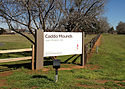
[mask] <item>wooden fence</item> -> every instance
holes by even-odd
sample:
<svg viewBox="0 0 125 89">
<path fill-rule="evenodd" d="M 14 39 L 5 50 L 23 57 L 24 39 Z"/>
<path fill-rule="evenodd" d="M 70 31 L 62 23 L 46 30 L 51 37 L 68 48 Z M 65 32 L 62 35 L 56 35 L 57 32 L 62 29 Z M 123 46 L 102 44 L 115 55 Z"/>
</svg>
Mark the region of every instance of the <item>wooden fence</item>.
<svg viewBox="0 0 125 89">
<path fill-rule="evenodd" d="M 24 57 L 14 58 L 0 59 L 0 63 L 8 62 L 19 61 L 24 60 L 28 60 L 32 59 L 32 70 L 34 70 L 34 44 L 32 48 L 24 49 L 8 50 L 0 50 L 0 54 L 11 53 L 24 52 L 28 51 L 32 51 L 32 56 Z M 92 40 L 84 45 L 84 63 L 86 63 L 88 58 L 88 52 L 89 54 L 92 50 L 92 49 L 94 46 L 97 40 L 99 39 L 100 35 L 99 33 L 98 35 L 93 38 L 92 39 Z"/>
<path fill-rule="evenodd" d="M 98 34 L 98 35 L 91 39 L 91 41 L 90 41 L 84 45 L 84 58 L 85 64 L 87 62 L 88 58 L 88 54 L 91 53 L 92 50 L 95 44 L 99 38 L 101 34 Z"/>
<path fill-rule="evenodd" d="M 32 48 L 25 49 L 21 49 L 9 50 L 0 50 L 0 54 L 11 53 L 15 53 L 19 52 L 17 53 L 21 52 L 25 52 L 32 51 L 32 56 L 24 57 L 12 58 L 0 59 L 0 63 L 9 62 L 17 61 L 28 60 L 32 59 L 32 70 L 34 70 L 34 46 L 33 44 Z"/>
</svg>

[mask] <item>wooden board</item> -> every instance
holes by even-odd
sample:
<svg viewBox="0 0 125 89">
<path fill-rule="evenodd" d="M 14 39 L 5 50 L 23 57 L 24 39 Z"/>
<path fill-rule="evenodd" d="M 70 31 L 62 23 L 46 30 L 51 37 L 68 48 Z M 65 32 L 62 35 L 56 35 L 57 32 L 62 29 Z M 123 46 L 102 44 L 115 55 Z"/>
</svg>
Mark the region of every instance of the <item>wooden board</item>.
<svg viewBox="0 0 125 89">
<path fill-rule="evenodd" d="M 30 55 L 29 57 L 25 57 L 15 58 L 10 58 L 4 59 L 0 59 L 0 63 L 8 62 L 19 61 L 32 59 L 32 57 Z"/>
<path fill-rule="evenodd" d="M 29 48 L 25 49 L 21 49 L 9 50 L 0 50 L 0 53 L 10 53 L 21 52 L 28 51 L 32 51 L 32 48 Z"/>
</svg>

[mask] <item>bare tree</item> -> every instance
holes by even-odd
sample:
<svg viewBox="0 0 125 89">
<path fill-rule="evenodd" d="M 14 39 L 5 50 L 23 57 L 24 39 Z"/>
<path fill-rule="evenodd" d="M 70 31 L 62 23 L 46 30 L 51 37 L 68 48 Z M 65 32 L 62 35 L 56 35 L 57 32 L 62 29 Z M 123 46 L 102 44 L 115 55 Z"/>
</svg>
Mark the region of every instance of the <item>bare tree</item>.
<svg viewBox="0 0 125 89">
<path fill-rule="evenodd" d="M 32 35 L 35 39 L 35 31 L 39 29 L 43 29 L 45 31 L 54 31 L 59 30 L 57 31 L 61 31 L 63 30 L 59 29 L 63 27 L 67 29 L 64 31 L 79 31 L 87 29 L 94 28 L 94 25 L 92 24 L 95 24 L 99 16 L 103 10 L 105 2 L 105 0 L 0 0 L 0 18 L 4 21 L 2 22 L 6 22 L 9 28 L 10 29 L 23 36 L 28 39 L 31 43 L 35 44 L 34 40 L 30 38 L 26 35 L 22 33 L 15 29 L 22 29 L 24 28 L 28 30 Z"/>
<path fill-rule="evenodd" d="M 96 23 L 97 25 L 98 19 L 99 15 L 100 16 L 104 9 L 105 1 L 107 0 L 63 0 L 62 3 L 64 4 L 60 4 L 62 8 L 61 9 L 63 12 L 64 16 L 61 21 L 60 23 L 60 27 L 62 24 L 67 30 L 68 31 L 79 31 L 84 30 L 84 31 L 89 29 L 93 29 L 94 27 L 93 23 L 94 24 Z"/>
<path fill-rule="evenodd" d="M 98 34 L 99 33 L 108 33 L 108 31 L 110 28 L 109 24 L 106 17 L 100 17 L 98 21 L 97 28 L 99 29 L 96 30 Z"/>
<path fill-rule="evenodd" d="M 61 15 L 61 14 L 57 7 L 58 7 L 56 2 L 54 1 L 56 0 L 0 0 L 1 4 L 0 2 L 0 16 L 8 25 L 9 29 L 10 29 L 16 32 L 17 33 L 18 33 L 27 38 L 31 43 L 35 44 L 35 42 L 30 38 L 24 34 L 16 30 L 18 28 L 25 28 L 31 33 L 34 38 L 35 38 L 35 34 L 34 32 L 39 29 L 43 29 L 45 32 L 47 28 L 51 28 L 51 31 L 55 29 L 57 25 L 57 21 L 58 22 Z"/>
</svg>

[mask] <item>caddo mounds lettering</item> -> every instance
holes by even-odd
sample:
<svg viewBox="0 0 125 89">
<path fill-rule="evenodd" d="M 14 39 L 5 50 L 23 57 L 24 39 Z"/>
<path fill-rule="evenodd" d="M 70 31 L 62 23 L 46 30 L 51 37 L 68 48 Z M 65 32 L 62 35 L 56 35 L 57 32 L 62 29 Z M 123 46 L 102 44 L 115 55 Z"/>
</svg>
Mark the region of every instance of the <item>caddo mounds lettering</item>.
<svg viewBox="0 0 125 89">
<path fill-rule="evenodd" d="M 47 34 L 46 33 L 45 38 L 72 38 L 74 37 L 70 34 L 71 35 L 61 35 L 63 34 L 55 35 L 51 35 Z"/>
</svg>

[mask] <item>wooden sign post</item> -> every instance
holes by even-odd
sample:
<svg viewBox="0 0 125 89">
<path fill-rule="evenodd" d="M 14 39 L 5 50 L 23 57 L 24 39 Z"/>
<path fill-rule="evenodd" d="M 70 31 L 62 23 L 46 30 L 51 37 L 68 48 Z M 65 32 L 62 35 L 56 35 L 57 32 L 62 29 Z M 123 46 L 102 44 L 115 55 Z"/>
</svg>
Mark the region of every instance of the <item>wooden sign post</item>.
<svg viewBox="0 0 125 89">
<path fill-rule="evenodd" d="M 35 46 L 36 51 L 35 49 L 36 54 L 35 52 L 35 57 L 36 61 L 35 59 L 36 67 L 35 65 L 36 68 L 34 69 L 38 70 L 42 69 L 44 64 L 43 62 L 45 61 L 43 61 L 44 59 L 43 55 L 44 57 L 44 34 L 43 30 L 37 30 L 36 33 L 36 38 L 35 43 L 36 41 L 36 48 Z"/>
<path fill-rule="evenodd" d="M 84 66 L 85 62 L 84 64 L 84 32 L 82 32 L 82 48 L 81 61 L 81 66 Z"/>
</svg>

